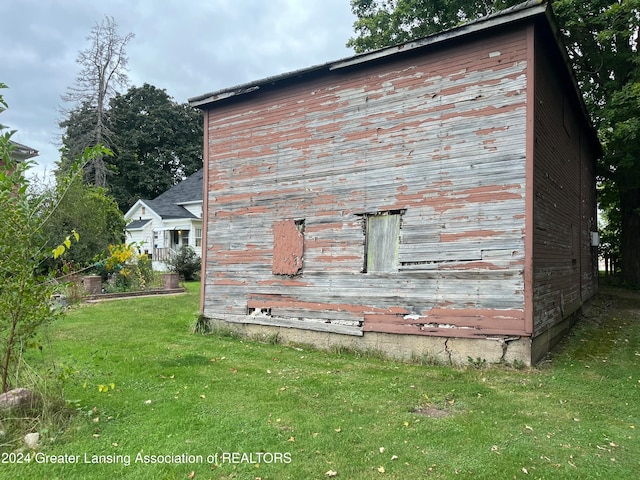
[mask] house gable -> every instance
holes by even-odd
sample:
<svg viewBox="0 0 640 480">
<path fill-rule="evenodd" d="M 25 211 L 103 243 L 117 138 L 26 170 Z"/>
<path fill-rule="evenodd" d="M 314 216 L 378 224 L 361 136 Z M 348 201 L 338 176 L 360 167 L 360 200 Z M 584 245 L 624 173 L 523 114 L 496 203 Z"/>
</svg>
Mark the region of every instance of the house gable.
<svg viewBox="0 0 640 480">
<path fill-rule="evenodd" d="M 162 220 L 162 216 L 155 212 L 153 208 L 149 205 L 150 201 L 139 199 L 125 214 L 125 220 L 145 219 L 150 218 L 157 220 Z"/>
</svg>

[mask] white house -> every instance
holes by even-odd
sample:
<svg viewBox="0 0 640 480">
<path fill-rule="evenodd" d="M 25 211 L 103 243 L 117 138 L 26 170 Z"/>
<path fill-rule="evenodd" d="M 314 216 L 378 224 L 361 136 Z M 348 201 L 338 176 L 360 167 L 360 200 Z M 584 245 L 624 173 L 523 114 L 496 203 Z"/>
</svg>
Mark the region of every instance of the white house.
<svg viewBox="0 0 640 480">
<path fill-rule="evenodd" d="M 191 246 L 200 257 L 202 246 L 203 169 L 202 169 L 152 200 L 140 199 L 126 212 L 125 217 L 127 223 L 127 243 L 134 242 L 140 246 L 140 250 L 152 257 L 154 269 L 161 270 L 166 269 L 165 262 L 184 245 Z"/>
</svg>

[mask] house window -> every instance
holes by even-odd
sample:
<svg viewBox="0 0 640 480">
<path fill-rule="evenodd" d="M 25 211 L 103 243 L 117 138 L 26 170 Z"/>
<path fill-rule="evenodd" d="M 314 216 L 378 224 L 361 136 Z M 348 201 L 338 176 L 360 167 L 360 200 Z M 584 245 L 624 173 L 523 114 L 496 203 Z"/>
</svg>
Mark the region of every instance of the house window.
<svg viewBox="0 0 640 480">
<path fill-rule="evenodd" d="M 296 275 L 301 273 L 303 265 L 304 241 L 305 220 L 284 220 L 282 221 L 276 221 L 274 225 L 274 239 L 273 258 L 272 273 L 278 275 Z"/>
<path fill-rule="evenodd" d="M 190 231 L 188 230 L 182 230 L 181 233 L 181 244 L 184 246 L 188 246 L 189 244 L 189 237 Z"/>
<path fill-rule="evenodd" d="M 144 215 L 146 214 L 146 209 L 143 205 L 141 208 L 141 214 Z"/>
<path fill-rule="evenodd" d="M 400 236 L 401 218 L 403 211 L 395 210 L 365 215 L 366 228 L 365 231 L 365 261 L 364 272 L 393 272 L 398 270 L 398 255 Z"/>
<path fill-rule="evenodd" d="M 200 228 L 196 228 L 195 231 L 195 246 L 197 247 L 201 247 L 202 245 L 202 229 Z"/>
</svg>

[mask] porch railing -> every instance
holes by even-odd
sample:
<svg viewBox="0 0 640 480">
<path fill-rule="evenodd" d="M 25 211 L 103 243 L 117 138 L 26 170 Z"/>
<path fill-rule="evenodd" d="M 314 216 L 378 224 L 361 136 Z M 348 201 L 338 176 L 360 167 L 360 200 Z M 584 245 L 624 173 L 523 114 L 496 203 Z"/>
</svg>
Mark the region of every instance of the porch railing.
<svg viewBox="0 0 640 480">
<path fill-rule="evenodd" d="M 177 252 L 173 249 L 169 247 L 163 248 L 154 248 L 152 258 L 153 261 L 158 261 L 165 262 L 169 260 L 175 256 Z"/>
</svg>

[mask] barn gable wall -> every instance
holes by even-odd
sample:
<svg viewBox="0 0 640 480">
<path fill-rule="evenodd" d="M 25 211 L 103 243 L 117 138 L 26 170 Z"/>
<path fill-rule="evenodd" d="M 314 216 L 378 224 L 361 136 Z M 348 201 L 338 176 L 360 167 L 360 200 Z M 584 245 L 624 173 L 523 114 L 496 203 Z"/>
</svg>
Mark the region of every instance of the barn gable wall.
<svg viewBox="0 0 640 480">
<path fill-rule="evenodd" d="M 266 88 L 232 102 L 220 102 L 209 109 L 207 117 L 207 241 L 202 314 L 212 318 L 322 330 L 357 335 L 373 332 L 472 337 L 476 335 L 524 335 L 524 267 L 527 43 L 525 31 L 503 28 L 501 33 L 413 56 L 350 69 L 336 70 L 330 75 L 270 90 Z M 366 240 L 370 228 L 382 228 L 385 255 L 394 254 L 393 262 L 367 262 L 373 243 Z M 289 243 L 304 255 L 300 263 L 284 250 Z M 397 216 L 397 221 L 376 218 L 381 215 Z M 278 259 L 274 268 L 274 245 Z"/>
</svg>

